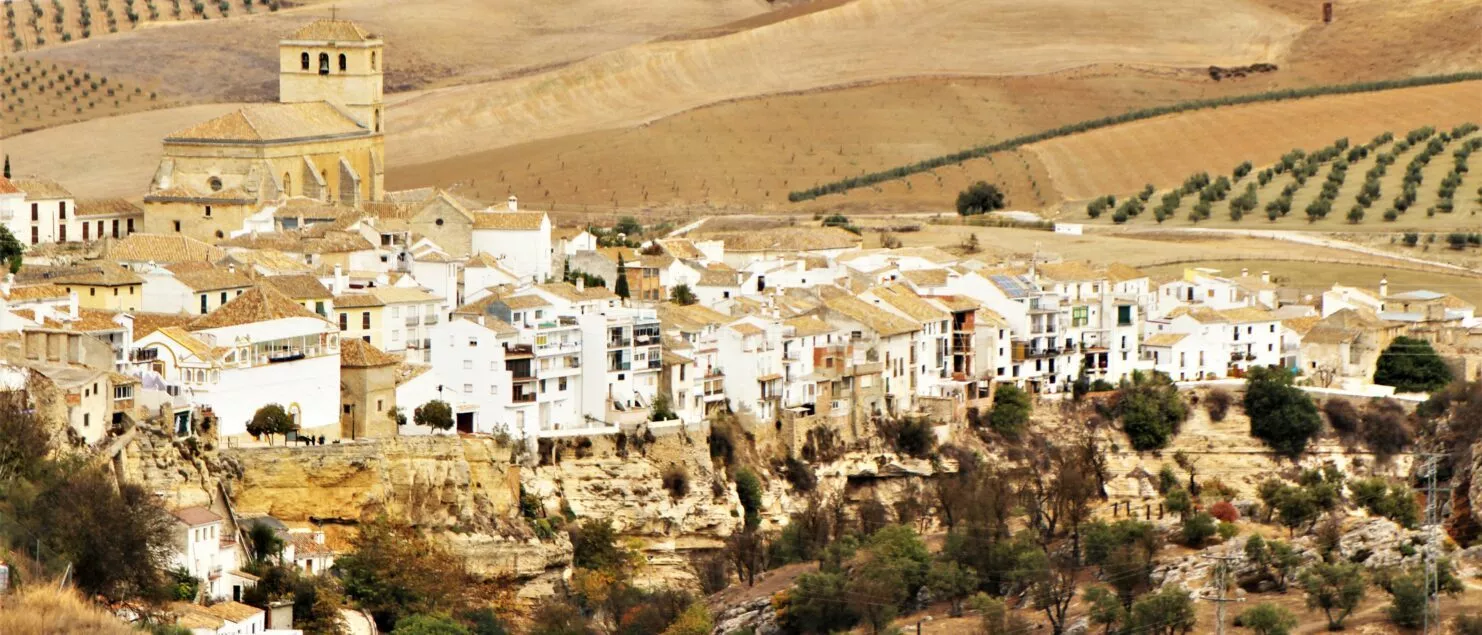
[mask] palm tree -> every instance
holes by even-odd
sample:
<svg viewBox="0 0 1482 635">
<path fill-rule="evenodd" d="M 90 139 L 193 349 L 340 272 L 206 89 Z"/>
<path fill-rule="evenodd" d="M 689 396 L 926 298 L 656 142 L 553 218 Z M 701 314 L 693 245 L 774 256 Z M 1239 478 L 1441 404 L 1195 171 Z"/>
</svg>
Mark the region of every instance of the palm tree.
<svg viewBox="0 0 1482 635">
<path fill-rule="evenodd" d="M 252 525 L 247 535 L 247 540 L 249 544 L 249 555 L 253 563 L 260 565 L 267 564 L 269 559 L 279 557 L 284 546 L 284 542 L 273 527 L 263 522 L 257 522 Z"/>
</svg>

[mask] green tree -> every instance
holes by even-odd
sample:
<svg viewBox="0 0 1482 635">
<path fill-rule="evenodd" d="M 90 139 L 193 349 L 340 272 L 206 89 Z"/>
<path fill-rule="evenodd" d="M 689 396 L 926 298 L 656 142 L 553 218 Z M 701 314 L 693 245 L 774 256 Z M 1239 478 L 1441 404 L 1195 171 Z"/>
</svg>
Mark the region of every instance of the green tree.
<svg viewBox="0 0 1482 635">
<path fill-rule="evenodd" d="M 1011 437 L 1017 436 L 1029 421 L 1032 408 L 1031 398 L 1025 391 L 1011 384 L 1000 384 L 996 389 L 993 399 L 993 406 L 988 418 L 989 426 L 1001 434 Z"/>
<path fill-rule="evenodd" d="M 447 402 L 440 400 L 432 400 L 414 409 L 413 420 L 416 425 L 428 427 L 439 430 L 448 430 L 454 427 L 454 419 L 452 409 Z"/>
<path fill-rule="evenodd" d="M 1425 586 L 1426 580 L 1426 572 L 1421 564 L 1387 577 L 1380 585 L 1391 595 L 1391 602 L 1387 610 L 1388 617 L 1396 625 L 1408 628 L 1415 628 L 1423 625 L 1428 597 Z M 1455 574 L 1455 570 L 1449 560 L 1442 559 L 1437 562 L 1438 569 L 1438 588 L 1440 592 L 1455 596 L 1465 590 L 1465 585 Z"/>
<path fill-rule="evenodd" d="M 261 566 L 280 556 L 285 543 L 273 527 L 263 522 L 254 522 L 247 532 L 248 554 L 251 561 L 255 564 Z"/>
<path fill-rule="evenodd" d="M 834 573 L 809 573 L 800 576 L 779 602 L 778 621 L 786 632 L 799 634 L 812 633 L 830 633 L 850 630 L 858 622 L 860 617 L 851 609 L 845 575 Z"/>
<path fill-rule="evenodd" d="M 630 239 L 643 233 L 643 226 L 637 219 L 631 216 L 622 216 L 612 228 L 615 233 L 622 234 Z"/>
<path fill-rule="evenodd" d="M 983 593 L 977 593 L 970 602 L 972 608 L 981 615 L 981 632 L 985 635 L 1018 635 L 1033 630 L 1028 623 L 1009 609 L 1003 601 Z"/>
<path fill-rule="evenodd" d="M 1204 512 L 1200 512 L 1184 519 L 1181 529 L 1181 536 L 1184 544 L 1191 548 L 1201 548 L 1208 539 L 1216 534 L 1217 530 L 1216 523 L 1212 516 Z"/>
<path fill-rule="evenodd" d="M 573 565 L 580 568 L 617 573 L 622 571 L 629 562 L 627 555 L 617 542 L 617 534 L 609 519 L 588 519 L 579 524 L 572 524 L 568 530 L 573 550 Z"/>
<path fill-rule="evenodd" d="M 464 595 L 469 586 L 462 559 L 430 540 L 420 531 L 408 525 L 394 523 L 383 517 L 362 525 L 359 533 L 351 542 L 349 552 L 336 559 L 335 570 L 339 573 L 346 595 L 372 616 L 380 630 L 392 632 L 402 618 L 410 615 L 452 613 L 466 603 Z"/>
<path fill-rule="evenodd" d="M 1123 383 L 1114 402 L 1113 413 L 1120 421 L 1134 448 L 1138 450 L 1151 450 L 1165 447 L 1169 439 L 1176 435 L 1188 414 L 1188 409 L 1176 387 L 1167 375 L 1156 372 L 1150 373 L 1134 372 L 1132 381 Z"/>
<path fill-rule="evenodd" d="M 1243 406 L 1250 418 L 1251 434 L 1264 442 L 1279 454 L 1294 459 L 1304 452 L 1308 443 L 1321 429 L 1322 423 L 1316 407 L 1306 393 L 1292 385 L 1292 375 L 1288 370 L 1276 366 L 1252 368 L 1249 372 Z"/>
<path fill-rule="evenodd" d="M 695 602 L 688 607 L 663 631 L 661 635 L 709 635 L 714 629 L 714 622 L 713 617 L 703 602 Z"/>
<path fill-rule="evenodd" d="M 1377 362 L 1373 380 L 1376 384 L 1392 386 L 1399 392 L 1433 392 L 1445 387 L 1452 379 L 1451 371 L 1427 341 L 1400 335 L 1382 353 Z"/>
<path fill-rule="evenodd" d="M 391 635 L 471 635 L 469 630 L 460 623 L 445 615 L 413 615 L 399 621 Z"/>
<path fill-rule="evenodd" d="M 629 285 L 626 274 L 626 266 L 623 257 L 619 255 L 617 264 L 616 281 L 614 291 L 615 295 L 626 300 L 630 297 L 631 293 L 629 289 Z"/>
<path fill-rule="evenodd" d="M 1174 487 L 1168 491 L 1164 501 L 1164 507 L 1168 512 L 1177 514 L 1182 520 L 1194 509 L 1193 500 L 1188 491 L 1180 487 Z"/>
<path fill-rule="evenodd" d="M 1191 596 L 1187 591 L 1176 585 L 1171 585 L 1157 592 L 1145 595 L 1133 604 L 1130 614 L 1129 627 L 1139 634 L 1166 635 L 1175 635 L 1192 632 L 1197 620 Z"/>
<path fill-rule="evenodd" d="M 688 284 L 681 283 L 675 286 L 671 291 L 671 302 L 684 306 L 696 304 L 698 300 L 691 289 Z"/>
<path fill-rule="evenodd" d="M 258 409 L 254 414 L 247 427 L 247 432 L 255 438 L 266 435 L 270 443 L 274 434 L 285 435 L 297 431 L 298 426 L 293 419 L 281 405 L 276 403 L 270 403 Z"/>
<path fill-rule="evenodd" d="M 1263 602 L 1243 611 L 1237 618 L 1241 626 L 1250 630 L 1256 635 L 1288 635 L 1297 624 L 1297 620 L 1288 610 L 1273 603 Z"/>
<path fill-rule="evenodd" d="M 976 573 L 971 567 L 963 566 L 951 561 L 936 561 L 928 568 L 927 585 L 935 598 L 945 599 L 950 602 L 950 615 L 956 617 L 961 615 L 963 603 L 978 587 L 979 582 Z"/>
<path fill-rule="evenodd" d="M 24 531 L 39 541 L 42 552 L 72 562 L 72 583 L 88 597 L 101 597 L 111 602 L 142 600 L 152 602 L 168 598 L 173 592 L 174 581 L 166 574 L 173 547 L 175 522 L 152 494 L 134 483 L 118 484 L 110 474 L 92 466 L 53 475 L 39 483 L 2 488 L 4 497 L 18 504 L 15 512 L 6 514 L 9 522 L 24 522 Z M 42 489 L 33 501 L 23 501 L 25 491 L 39 485 Z"/>
<path fill-rule="evenodd" d="M 1327 618 L 1329 630 L 1342 630 L 1343 621 L 1362 603 L 1368 587 L 1360 566 L 1352 563 L 1318 563 L 1302 572 L 1299 578 L 1301 586 L 1306 593 L 1308 607 L 1322 610 Z"/>
<path fill-rule="evenodd" d="M 1103 626 L 1103 635 L 1109 635 L 1120 630 L 1119 627 L 1125 624 L 1128 618 L 1127 610 L 1116 593 L 1106 587 L 1097 586 L 1086 589 L 1083 595 L 1083 601 L 1089 606 L 1088 618 L 1089 624 Z"/>
<path fill-rule="evenodd" d="M 978 181 L 959 194 L 956 201 L 957 212 L 963 216 L 976 215 L 1002 209 L 1005 203 L 1005 198 L 1003 194 L 996 186 L 983 181 Z"/>
<path fill-rule="evenodd" d="M 552 598 L 538 606 L 531 619 L 531 625 L 527 631 L 527 635 L 595 635 L 596 631 L 591 626 L 578 608 L 566 602 Z"/>
<path fill-rule="evenodd" d="M 751 470 L 743 469 L 738 471 L 735 478 L 738 496 L 744 512 L 745 528 L 754 529 L 760 525 L 760 512 L 762 504 L 762 490 L 760 480 Z"/>
</svg>

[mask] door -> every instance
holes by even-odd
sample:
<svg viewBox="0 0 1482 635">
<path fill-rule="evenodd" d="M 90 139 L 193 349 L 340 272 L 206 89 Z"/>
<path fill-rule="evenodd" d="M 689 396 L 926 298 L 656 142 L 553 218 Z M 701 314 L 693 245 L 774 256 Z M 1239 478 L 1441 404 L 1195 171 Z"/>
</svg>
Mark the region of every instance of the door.
<svg viewBox="0 0 1482 635">
<path fill-rule="evenodd" d="M 462 412 L 456 414 L 456 427 L 458 432 L 471 434 L 474 430 L 474 412 Z"/>
</svg>

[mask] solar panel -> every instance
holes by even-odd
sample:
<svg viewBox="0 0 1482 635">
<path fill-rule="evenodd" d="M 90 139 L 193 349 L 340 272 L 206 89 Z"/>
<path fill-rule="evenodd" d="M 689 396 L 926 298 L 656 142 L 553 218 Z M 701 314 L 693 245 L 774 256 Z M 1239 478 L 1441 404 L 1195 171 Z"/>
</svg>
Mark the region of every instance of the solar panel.
<svg viewBox="0 0 1482 635">
<path fill-rule="evenodd" d="M 1033 291 L 1032 287 L 1022 277 L 999 274 L 989 276 L 991 280 L 1004 291 L 1009 298 L 1014 299 L 1029 297 Z"/>
</svg>

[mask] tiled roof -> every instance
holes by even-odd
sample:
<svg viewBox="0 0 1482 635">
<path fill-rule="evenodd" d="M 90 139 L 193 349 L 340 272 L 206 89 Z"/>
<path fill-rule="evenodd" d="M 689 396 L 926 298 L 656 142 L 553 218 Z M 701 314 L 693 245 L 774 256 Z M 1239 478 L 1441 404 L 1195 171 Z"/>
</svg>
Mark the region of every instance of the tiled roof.
<svg viewBox="0 0 1482 635">
<path fill-rule="evenodd" d="M 306 272 L 313 271 L 313 267 L 304 262 L 301 257 L 293 256 L 277 250 L 245 250 L 231 255 L 230 259 L 239 262 L 244 265 L 249 265 L 270 271 L 281 276 L 284 272 Z"/>
<path fill-rule="evenodd" d="M 215 522 L 222 521 L 221 517 L 205 507 L 194 506 L 173 511 L 172 514 L 178 519 L 189 526 L 193 527 Z"/>
<path fill-rule="evenodd" d="M 176 326 L 167 326 L 158 329 L 159 333 L 178 343 L 197 357 L 203 360 L 211 360 L 215 358 L 214 352 L 210 346 L 183 328 Z"/>
<path fill-rule="evenodd" d="M 945 269 L 921 269 L 919 270 L 902 271 L 902 277 L 918 286 L 931 287 L 937 287 L 946 286 L 949 272 Z"/>
<path fill-rule="evenodd" d="M 62 321 L 48 318 L 44 325 L 48 328 L 56 328 L 85 333 L 93 333 L 118 330 L 124 329 L 122 325 L 113 320 L 120 314 L 112 311 L 79 308 L 78 318 L 74 320 Z"/>
<path fill-rule="evenodd" d="M 213 291 L 227 289 L 236 289 L 252 286 L 252 280 L 241 273 L 225 268 L 212 267 L 201 269 L 186 269 L 175 272 L 175 278 L 193 291 Z"/>
<path fill-rule="evenodd" d="M 334 296 L 334 306 L 337 308 L 363 308 L 380 307 L 386 304 L 377 297 L 369 293 L 362 292 L 358 293 L 351 293 Z"/>
<path fill-rule="evenodd" d="M 605 287 L 597 286 L 587 286 L 579 292 L 575 285 L 565 282 L 538 284 L 535 288 L 561 298 L 569 302 L 578 302 L 613 299 L 617 297 L 614 293 Z"/>
<path fill-rule="evenodd" d="M 317 225 L 304 229 L 252 235 L 248 234 L 229 239 L 219 244 L 224 247 L 242 248 L 255 250 L 268 249 L 291 253 L 317 254 L 350 252 L 372 250 L 376 246 L 359 233 L 328 229 L 321 225 Z"/>
<path fill-rule="evenodd" d="M 1264 309 L 1252 307 L 1242 307 L 1222 310 L 1216 312 L 1221 316 L 1232 323 L 1266 322 L 1278 320 L 1270 312 Z"/>
<path fill-rule="evenodd" d="M 379 287 L 368 288 L 368 292 L 386 304 L 395 304 L 416 303 L 435 302 L 442 299 L 420 288 L 390 287 Z"/>
<path fill-rule="evenodd" d="M 470 256 L 464 268 L 489 268 L 504 269 L 504 266 L 493 256 L 487 253 L 481 251 Z"/>
<path fill-rule="evenodd" d="M 11 181 L 3 176 L 0 176 L 0 194 L 13 194 L 21 192 Z"/>
<path fill-rule="evenodd" d="M 165 142 L 196 141 L 260 142 L 267 141 L 301 139 L 318 137 L 368 134 L 368 130 L 342 111 L 326 102 L 308 102 L 289 104 L 258 104 L 249 106 L 173 133 L 166 138 Z"/>
<path fill-rule="evenodd" d="M 345 338 L 341 340 L 340 363 L 341 367 L 359 368 L 384 366 L 398 363 L 399 359 L 380 350 L 361 339 Z"/>
<path fill-rule="evenodd" d="M 32 268 L 40 277 L 54 284 L 100 286 L 121 286 L 143 284 L 143 279 L 127 269 L 113 263 L 100 261 L 71 267 L 59 268 L 38 272 L 38 268 Z"/>
<path fill-rule="evenodd" d="M 1148 277 L 1146 273 L 1134 267 L 1120 263 L 1110 263 L 1105 268 L 1105 274 L 1108 280 L 1114 283 L 1118 283 Z"/>
<path fill-rule="evenodd" d="M 182 328 L 198 317 L 193 315 L 150 312 L 137 312 L 131 314 L 134 319 L 134 340 L 141 339 L 149 334 L 167 327 L 177 327 Z"/>
<path fill-rule="evenodd" d="M 1304 317 L 1290 318 L 1281 321 L 1284 327 L 1292 330 L 1300 336 L 1306 334 L 1320 322 L 1322 318 L 1315 316 L 1308 316 Z"/>
<path fill-rule="evenodd" d="M 498 299 L 511 309 L 520 310 L 531 309 L 552 306 L 549 302 L 537 295 L 533 294 L 526 294 L 500 298 Z"/>
<path fill-rule="evenodd" d="M 73 194 L 57 182 L 49 179 L 31 177 L 13 178 L 10 183 L 17 189 L 25 193 L 28 200 L 45 200 L 73 198 Z"/>
<path fill-rule="evenodd" d="M 347 20 L 319 19 L 300 28 L 288 36 L 286 40 L 351 42 L 364 42 L 378 39 L 373 35 L 367 32 L 353 22 Z"/>
<path fill-rule="evenodd" d="M 280 275 L 261 277 L 260 282 L 269 286 L 291 299 L 300 300 L 330 298 L 332 295 L 328 288 L 323 285 L 317 277 L 304 274 L 296 275 Z"/>
<path fill-rule="evenodd" d="M 704 257 L 703 254 L 691 240 L 685 239 L 665 239 L 657 241 L 660 247 L 667 253 L 675 258 L 684 259 L 699 259 Z"/>
<path fill-rule="evenodd" d="M 1174 346 L 1188 337 L 1188 334 L 1182 333 L 1159 333 L 1146 337 L 1143 342 L 1143 346 L 1164 347 Z"/>
<path fill-rule="evenodd" d="M 1358 338 L 1360 333 L 1355 330 L 1318 325 L 1306 332 L 1302 337 L 1302 344 L 1337 344 L 1350 342 Z"/>
<path fill-rule="evenodd" d="M 814 316 L 804 316 L 783 321 L 784 326 L 791 328 L 793 337 L 803 337 L 827 334 L 838 330 L 827 322 Z"/>
<path fill-rule="evenodd" d="M 584 227 L 553 227 L 551 232 L 553 240 L 564 239 L 571 239 L 588 230 Z"/>
<path fill-rule="evenodd" d="M 735 271 L 728 271 L 707 269 L 701 272 L 701 276 L 696 285 L 696 286 L 717 287 L 733 287 L 740 286 L 741 282 L 742 274 Z"/>
<path fill-rule="evenodd" d="M 406 383 L 422 375 L 431 370 L 431 365 L 415 364 L 403 362 L 397 367 L 396 381 L 398 386 Z"/>
<path fill-rule="evenodd" d="M 883 336 L 893 336 L 920 330 L 920 325 L 910 320 L 903 318 L 871 305 L 851 295 L 841 295 L 826 300 L 824 304 L 827 308 L 867 327 Z"/>
<path fill-rule="evenodd" d="M 539 230 L 546 215 L 542 212 L 482 212 L 474 214 L 474 230 Z"/>
<path fill-rule="evenodd" d="M 69 297 L 68 291 L 54 284 L 33 284 L 35 285 L 13 286 L 5 298 L 11 301 L 26 301 L 56 299 Z"/>
<path fill-rule="evenodd" d="M 744 336 L 752 336 L 765 334 L 763 329 L 746 322 L 738 322 L 726 326 L 730 329 Z"/>
<path fill-rule="evenodd" d="M 322 316 L 310 311 L 297 302 L 270 288 L 262 286 L 256 286 L 237 296 L 210 313 L 197 319 L 190 324 L 190 330 L 198 330 L 234 326 L 287 318 L 304 317 L 325 320 Z"/>
<path fill-rule="evenodd" d="M 228 600 L 215 603 L 205 609 L 211 613 L 228 621 L 239 623 L 243 622 L 263 613 L 263 609 Z"/>
<path fill-rule="evenodd" d="M 863 242 L 861 237 L 845 230 L 834 227 L 790 227 L 729 234 L 718 236 L 724 243 L 727 251 L 805 251 L 856 248 Z"/>
<path fill-rule="evenodd" d="M 873 294 L 886 304 L 909 317 L 922 322 L 942 321 L 951 318 L 950 313 L 943 310 L 922 299 L 900 284 L 887 287 L 879 287 L 871 290 Z"/>
<path fill-rule="evenodd" d="M 181 235 L 135 233 L 121 239 L 110 239 L 106 241 L 101 255 L 102 259 L 118 261 L 169 263 L 185 261 L 218 261 L 226 255 L 224 250 L 198 240 Z"/>
<path fill-rule="evenodd" d="M 1041 264 L 1036 267 L 1036 272 L 1039 277 L 1052 281 L 1071 282 L 1096 281 L 1103 279 L 1107 276 L 1093 268 L 1086 263 L 1077 261 Z"/>
<path fill-rule="evenodd" d="M 136 205 L 122 198 L 101 198 L 99 199 L 84 199 L 76 201 L 75 214 L 78 217 L 107 216 L 135 216 L 143 214 L 143 210 Z"/>
<path fill-rule="evenodd" d="M 294 547 L 296 557 L 301 557 L 315 555 L 327 555 L 333 552 L 328 546 L 316 540 L 314 536 L 309 534 L 299 532 L 297 533 L 290 533 L 287 538 L 287 542 L 291 543 Z"/>
<path fill-rule="evenodd" d="M 657 306 L 657 312 L 662 323 L 667 327 L 675 328 L 683 332 L 698 332 L 709 326 L 719 325 L 731 320 L 730 316 L 698 304 L 685 306 L 664 303 Z"/>
</svg>

